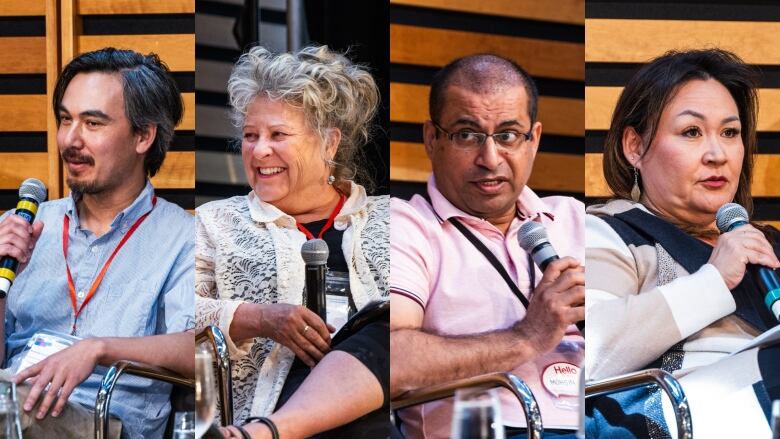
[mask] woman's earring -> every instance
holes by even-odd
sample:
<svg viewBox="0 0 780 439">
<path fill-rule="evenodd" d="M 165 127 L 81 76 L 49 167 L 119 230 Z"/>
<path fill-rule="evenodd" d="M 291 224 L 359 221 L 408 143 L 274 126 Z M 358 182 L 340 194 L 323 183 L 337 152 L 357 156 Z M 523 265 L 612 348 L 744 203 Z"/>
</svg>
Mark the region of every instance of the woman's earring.
<svg viewBox="0 0 780 439">
<path fill-rule="evenodd" d="M 641 198 L 641 193 L 638 182 L 638 177 L 639 173 L 636 167 L 633 168 L 634 172 L 634 184 L 633 186 L 630 194 L 631 198 L 634 202 L 639 202 L 640 196 Z"/>
<path fill-rule="evenodd" d="M 335 181 L 335 177 L 333 175 L 329 175 L 327 181 L 327 182 L 329 185 L 333 185 Z"/>
</svg>

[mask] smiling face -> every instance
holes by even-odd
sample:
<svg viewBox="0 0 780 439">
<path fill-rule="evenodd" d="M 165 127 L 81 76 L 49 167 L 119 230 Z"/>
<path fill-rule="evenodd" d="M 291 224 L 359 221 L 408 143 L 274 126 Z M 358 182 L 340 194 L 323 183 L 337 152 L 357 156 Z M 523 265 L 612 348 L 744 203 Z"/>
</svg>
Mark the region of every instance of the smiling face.
<svg viewBox="0 0 780 439">
<path fill-rule="evenodd" d="M 452 143 L 447 135 L 437 130 L 431 121 L 426 122 L 424 133 L 427 153 L 431 160 L 436 183 L 439 190 L 454 206 L 471 215 L 487 219 L 509 216 L 513 218 L 518 197 L 530 177 L 541 132 L 541 124 L 537 122 L 532 127 L 527 109 L 528 97 L 522 84 L 486 93 L 477 93 L 456 85 L 449 85 L 446 90 L 446 99 L 438 123 L 446 132 L 455 133 L 465 130 L 489 134 L 510 131 L 520 134 L 532 131 L 532 139 L 523 142 L 514 152 L 507 151 L 488 138 L 481 147 L 470 151 L 460 149 Z"/>
<path fill-rule="evenodd" d="M 660 213 L 688 224 L 703 226 L 712 224 L 716 210 L 724 204 L 732 201 L 736 193 L 745 150 L 740 133 L 741 127 L 737 105 L 727 89 L 719 81 L 711 80 L 693 80 L 681 86 L 674 97 L 663 110 L 655 137 L 650 147 L 642 157 L 638 147 L 632 148 L 624 143 L 624 151 L 628 160 L 638 168 L 641 174 L 643 189 L 643 201 Z"/>
<path fill-rule="evenodd" d="M 96 72 L 76 74 L 68 85 L 62 98 L 61 107 L 58 111 L 60 122 L 57 133 L 57 144 L 67 172 L 67 184 L 73 190 L 87 194 L 103 193 L 124 184 L 131 179 L 144 178 L 143 158 L 151 143 L 134 133 L 125 112 L 122 81 L 120 75 Z"/>
<path fill-rule="evenodd" d="M 256 96 L 248 107 L 242 130 L 242 157 L 248 181 L 256 195 L 262 200 L 274 205 L 282 211 L 292 215 L 300 213 L 328 188 L 327 181 L 329 169 L 323 156 L 323 141 L 307 124 L 302 110 L 278 100 L 273 100 L 264 95 Z M 335 154 L 336 146 L 329 146 L 324 152 L 329 160 Z M 338 144 L 338 138 L 328 141 L 329 145 Z"/>
</svg>

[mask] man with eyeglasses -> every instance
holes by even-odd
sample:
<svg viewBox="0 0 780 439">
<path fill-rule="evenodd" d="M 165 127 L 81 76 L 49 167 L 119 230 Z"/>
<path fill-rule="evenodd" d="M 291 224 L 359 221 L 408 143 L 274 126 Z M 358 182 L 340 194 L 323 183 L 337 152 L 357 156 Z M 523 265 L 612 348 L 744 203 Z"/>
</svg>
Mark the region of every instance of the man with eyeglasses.
<svg viewBox="0 0 780 439">
<path fill-rule="evenodd" d="M 584 258 L 584 205 L 573 198 L 556 196 L 540 198 L 527 185 L 542 132 L 542 123 L 536 120 L 538 92 L 531 77 L 516 63 L 494 55 L 476 55 L 455 60 L 436 74 L 432 83 L 429 104 L 430 118 L 423 126 L 425 147 L 433 169 L 425 196 L 415 196 L 409 201 L 391 200 L 391 392 L 395 398 L 411 390 L 493 372 L 511 372 L 522 378 L 533 390 L 541 411 L 546 436 L 574 436 L 579 414 L 579 370 L 584 354 L 584 339 L 574 324 L 584 319 L 584 269 L 578 261 Z M 401 430 L 406 437 L 449 437 L 454 405 L 450 398 L 400 411 Z M 561 259 L 552 262 L 542 274 L 526 252 L 520 248 L 517 237 L 520 226 L 529 221 L 541 222 Z M 522 437 L 525 420 L 519 404 L 508 391 L 500 390 L 501 418 L 509 436 Z"/>
</svg>

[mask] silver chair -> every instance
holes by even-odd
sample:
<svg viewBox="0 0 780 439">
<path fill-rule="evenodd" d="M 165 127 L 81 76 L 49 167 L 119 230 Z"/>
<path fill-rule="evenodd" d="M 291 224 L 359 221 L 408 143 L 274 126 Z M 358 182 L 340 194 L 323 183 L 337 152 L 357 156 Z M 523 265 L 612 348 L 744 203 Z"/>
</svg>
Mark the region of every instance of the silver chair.
<svg viewBox="0 0 780 439">
<path fill-rule="evenodd" d="M 111 366 L 103 377 L 97 396 L 95 406 L 95 439 L 104 439 L 108 437 L 108 428 L 109 406 L 113 390 L 120 377 L 125 374 L 158 380 L 191 389 L 195 389 L 195 380 L 184 377 L 169 370 L 160 367 L 129 361 L 118 361 Z M 230 362 L 227 345 L 223 333 L 215 326 L 209 326 L 195 337 L 197 344 L 208 341 L 214 350 L 217 367 L 217 382 L 222 403 L 220 409 L 221 422 L 223 426 L 231 424 L 233 419 L 232 406 L 232 384 Z"/>
<path fill-rule="evenodd" d="M 678 439 L 692 439 L 692 425 L 690 409 L 685 393 L 679 383 L 671 374 L 660 369 L 649 369 L 602 380 L 587 382 L 585 388 L 585 399 L 651 384 L 657 384 L 659 388 L 665 392 L 670 399 L 674 408 L 677 425 Z"/>
<path fill-rule="evenodd" d="M 543 431 L 542 419 L 538 404 L 530 388 L 518 377 L 510 373 L 491 373 L 461 380 L 406 392 L 391 402 L 391 406 L 393 411 L 420 404 L 454 396 L 457 389 L 475 387 L 489 388 L 502 387 L 511 391 L 520 403 L 528 426 L 528 439 L 541 439 Z"/>
</svg>

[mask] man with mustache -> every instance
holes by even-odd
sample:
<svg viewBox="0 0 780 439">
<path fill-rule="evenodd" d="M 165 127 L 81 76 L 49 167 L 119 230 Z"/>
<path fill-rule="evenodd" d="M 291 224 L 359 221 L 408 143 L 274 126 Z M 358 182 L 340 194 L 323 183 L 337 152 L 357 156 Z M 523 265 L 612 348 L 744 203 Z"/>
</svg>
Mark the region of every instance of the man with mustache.
<svg viewBox="0 0 780 439">
<path fill-rule="evenodd" d="M 145 56 L 132 51 L 108 48 L 79 55 L 62 70 L 55 87 L 53 105 L 58 127 L 56 137 L 71 192 L 70 197 L 42 203 L 32 226 L 9 212 L 0 220 L 0 256 L 10 255 L 23 264 L 6 299 L 0 299 L 0 308 L 5 312 L 4 341 L 0 351 L 5 361 L 6 375 L 15 374 L 26 437 L 92 437 L 94 421 L 92 408 L 105 367 L 121 359 L 153 364 L 193 377 L 194 339 L 191 332 L 182 332 L 193 328 L 194 248 L 194 218 L 181 208 L 156 196 L 149 179 L 158 172 L 183 111 L 180 93 L 166 66 L 154 55 Z M 113 419 L 111 425 L 112 437 L 137 437 L 161 437 L 169 411 L 170 385 L 126 376 L 115 389 L 110 408 Z M 73 345 L 21 370 L 28 341 L 42 330 L 54 331 L 61 338 L 78 337 Z"/>
<path fill-rule="evenodd" d="M 414 389 L 493 372 L 514 372 L 530 385 L 539 401 L 546 435 L 573 435 L 579 414 L 577 378 L 584 351 L 584 339 L 573 324 L 584 319 L 584 269 L 578 261 L 584 257 L 583 204 L 569 197 L 539 197 L 527 186 L 543 127 L 536 117 L 538 91 L 529 75 L 512 61 L 493 55 L 475 55 L 453 61 L 435 75 L 430 89 L 430 119 L 423 126 L 424 144 L 433 169 L 425 196 L 414 196 L 409 202 L 393 198 L 391 206 L 391 391 L 394 397 Z M 400 411 L 402 430 L 406 437 L 448 437 L 452 419 L 452 399 Z M 517 236 L 519 227 L 528 220 L 542 223 L 561 259 L 551 263 L 543 275 L 519 246 Z M 518 402 L 501 391 L 502 418 L 509 436 L 520 434 L 525 422 Z"/>
</svg>

